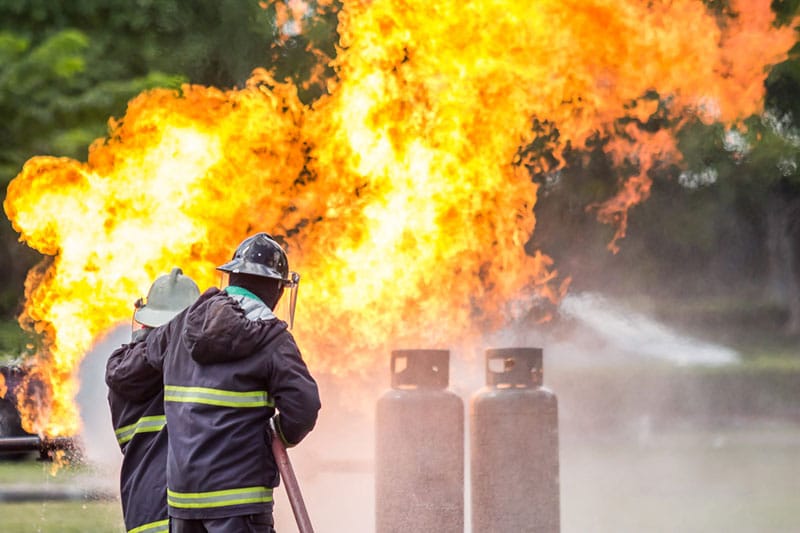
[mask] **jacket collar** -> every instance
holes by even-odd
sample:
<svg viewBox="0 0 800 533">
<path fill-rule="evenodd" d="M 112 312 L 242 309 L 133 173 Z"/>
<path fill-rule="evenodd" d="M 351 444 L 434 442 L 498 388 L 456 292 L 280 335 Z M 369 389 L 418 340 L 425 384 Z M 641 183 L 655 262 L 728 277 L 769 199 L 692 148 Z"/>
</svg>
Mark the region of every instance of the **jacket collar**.
<svg viewBox="0 0 800 533">
<path fill-rule="evenodd" d="M 270 320 L 276 318 L 271 309 L 263 301 L 250 291 L 241 287 L 235 286 L 228 286 L 225 290 L 233 299 L 237 301 L 244 311 L 247 318 L 251 320 Z"/>
<path fill-rule="evenodd" d="M 244 297 L 256 300 L 259 302 L 264 303 L 263 300 L 250 291 L 242 287 L 230 285 L 224 289 L 229 295 L 236 296 L 244 296 Z"/>
</svg>

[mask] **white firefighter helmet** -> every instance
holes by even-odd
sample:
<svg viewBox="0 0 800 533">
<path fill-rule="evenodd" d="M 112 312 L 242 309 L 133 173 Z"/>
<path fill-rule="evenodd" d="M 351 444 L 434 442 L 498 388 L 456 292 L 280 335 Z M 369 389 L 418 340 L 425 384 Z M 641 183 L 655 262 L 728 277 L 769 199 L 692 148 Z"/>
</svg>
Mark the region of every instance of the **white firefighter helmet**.
<svg viewBox="0 0 800 533">
<path fill-rule="evenodd" d="M 190 277 L 183 275 L 182 269 L 175 267 L 169 274 L 161 276 L 154 281 L 148 293 L 146 301 L 137 304 L 137 308 L 134 314 L 134 321 L 144 326 L 151 327 L 157 327 L 166 323 L 196 300 L 201 295 L 197 285 Z"/>
</svg>

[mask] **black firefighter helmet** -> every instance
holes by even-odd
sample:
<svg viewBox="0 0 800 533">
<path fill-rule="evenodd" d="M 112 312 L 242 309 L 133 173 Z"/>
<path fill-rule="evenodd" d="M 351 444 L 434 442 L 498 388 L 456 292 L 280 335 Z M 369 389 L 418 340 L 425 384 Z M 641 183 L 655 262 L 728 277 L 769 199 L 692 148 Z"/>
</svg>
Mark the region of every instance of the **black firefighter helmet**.
<svg viewBox="0 0 800 533">
<path fill-rule="evenodd" d="M 218 267 L 216 269 L 229 274 L 245 274 L 278 280 L 282 288 L 291 288 L 291 293 L 289 305 L 289 320 L 290 328 L 293 326 L 297 295 L 297 291 L 300 277 L 296 272 L 290 272 L 286 252 L 268 233 L 262 232 L 251 236 L 242 241 L 234 253 L 232 260 Z"/>
<path fill-rule="evenodd" d="M 238 273 L 259 276 L 284 281 L 290 281 L 289 274 L 288 258 L 285 252 L 269 234 L 262 232 L 247 238 L 240 244 L 234 253 L 232 260 L 216 268 L 227 273 Z"/>
</svg>

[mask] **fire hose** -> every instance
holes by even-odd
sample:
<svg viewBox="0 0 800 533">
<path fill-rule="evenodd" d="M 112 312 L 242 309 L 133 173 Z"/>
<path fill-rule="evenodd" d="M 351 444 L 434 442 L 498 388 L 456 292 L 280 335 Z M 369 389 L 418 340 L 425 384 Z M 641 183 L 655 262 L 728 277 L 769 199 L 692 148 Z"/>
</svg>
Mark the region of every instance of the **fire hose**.
<svg viewBox="0 0 800 533">
<path fill-rule="evenodd" d="M 284 484 L 291 507 L 298 527 L 299 533 L 313 533 L 313 529 L 294 470 L 291 463 L 285 446 L 278 433 L 275 428 L 273 420 L 270 420 L 270 425 L 272 437 L 271 442 L 272 450 L 279 472 Z"/>
</svg>

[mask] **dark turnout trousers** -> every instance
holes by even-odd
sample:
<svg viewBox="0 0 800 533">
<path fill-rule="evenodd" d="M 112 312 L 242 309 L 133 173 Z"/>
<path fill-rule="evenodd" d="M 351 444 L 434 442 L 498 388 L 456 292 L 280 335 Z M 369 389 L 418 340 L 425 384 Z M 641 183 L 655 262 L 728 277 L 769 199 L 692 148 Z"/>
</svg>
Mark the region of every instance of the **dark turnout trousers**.
<svg viewBox="0 0 800 533">
<path fill-rule="evenodd" d="M 275 533 L 273 526 L 273 519 L 270 513 L 255 514 L 212 519 L 186 519 L 170 518 L 170 531 L 173 533 Z"/>
</svg>

